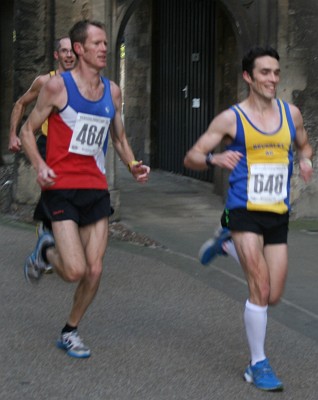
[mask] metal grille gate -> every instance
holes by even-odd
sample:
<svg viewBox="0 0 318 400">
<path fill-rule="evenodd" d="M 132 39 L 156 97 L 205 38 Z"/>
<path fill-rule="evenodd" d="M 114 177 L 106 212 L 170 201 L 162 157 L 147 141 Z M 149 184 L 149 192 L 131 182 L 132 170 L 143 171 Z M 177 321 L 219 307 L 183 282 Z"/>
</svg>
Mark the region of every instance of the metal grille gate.
<svg viewBox="0 0 318 400">
<path fill-rule="evenodd" d="M 154 153 L 155 166 L 165 170 L 211 181 L 213 174 L 209 172 L 200 173 L 187 170 L 183 167 L 183 159 L 186 152 L 206 129 L 213 116 L 214 83 L 214 52 L 215 34 L 214 30 L 215 12 L 215 2 L 211 0 L 160 0 L 154 2 L 154 34 L 155 64 L 153 69 L 155 73 L 153 81 L 155 86 L 153 103 L 155 134 L 154 140 L 155 144 Z"/>
</svg>

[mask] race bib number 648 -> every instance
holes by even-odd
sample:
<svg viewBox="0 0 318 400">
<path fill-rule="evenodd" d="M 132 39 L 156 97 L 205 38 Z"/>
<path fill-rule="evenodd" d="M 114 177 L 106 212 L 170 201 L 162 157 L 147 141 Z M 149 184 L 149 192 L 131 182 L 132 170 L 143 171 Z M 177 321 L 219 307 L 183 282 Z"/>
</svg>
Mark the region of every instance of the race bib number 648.
<svg viewBox="0 0 318 400">
<path fill-rule="evenodd" d="M 69 148 L 70 152 L 83 155 L 92 156 L 96 155 L 102 148 L 106 139 L 110 122 L 110 118 L 96 116 L 89 114 L 82 113 L 78 113 Z"/>
<path fill-rule="evenodd" d="M 288 165 L 284 164 L 252 164 L 250 167 L 250 173 L 248 187 L 248 199 L 251 203 L 260 204 L 271 204 L 283 201 L 287 198 Z"/>
</svg>

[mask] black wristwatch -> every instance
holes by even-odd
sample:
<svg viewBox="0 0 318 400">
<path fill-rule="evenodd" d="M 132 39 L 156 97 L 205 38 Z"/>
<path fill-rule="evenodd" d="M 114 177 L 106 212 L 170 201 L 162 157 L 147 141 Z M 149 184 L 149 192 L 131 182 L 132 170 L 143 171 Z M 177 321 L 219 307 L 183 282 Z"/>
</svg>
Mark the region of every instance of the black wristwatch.
<svg viewBox="0 0 318 400">
<path fill-rule="evenodd" d="M 214 154 L 210 152 L 209 152 L 206 157 L 206 164 L 209 168 L 213 168 L 214 166 L 212 164 L 212 160 L 214 156 Z"/>
</svg>

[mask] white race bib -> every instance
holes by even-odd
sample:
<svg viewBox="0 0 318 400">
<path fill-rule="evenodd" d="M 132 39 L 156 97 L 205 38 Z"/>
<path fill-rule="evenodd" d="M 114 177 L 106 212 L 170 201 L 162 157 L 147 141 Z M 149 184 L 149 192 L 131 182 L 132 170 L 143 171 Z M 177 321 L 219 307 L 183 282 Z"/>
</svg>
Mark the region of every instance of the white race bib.
<svg viewBox="0 0 318 400">
<path fill-rule="evenodd" d="M 284 201 L 287 197 L 288 166 L 285 164 L 252 164 L 250 167 L 250 174 L 248 186 L 248 201 L 255 204 L 272 204 Z"/>
<path fill-rule="evenodd" d="M 97 154 L 102 148 L 106 139 L 110 122 L 110 118 L 97 116 L 89 114 L 82 113 L 78 113 L 69 148 L 69 152 L 89 156 L 93 156 Z"/>
</svg>

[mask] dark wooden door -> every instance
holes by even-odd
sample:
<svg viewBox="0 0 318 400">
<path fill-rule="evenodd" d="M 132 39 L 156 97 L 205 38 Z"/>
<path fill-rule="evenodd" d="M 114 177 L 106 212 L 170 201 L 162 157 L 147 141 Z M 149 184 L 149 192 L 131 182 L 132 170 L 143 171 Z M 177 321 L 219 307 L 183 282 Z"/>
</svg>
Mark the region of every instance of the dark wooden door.
<svg viewBox="0 0 318 400">
<path fill-rule="evenodd" d="M 154 2 L 154 12 L 153 19 L 154 23 L 153 68 L 153 99 L 152 104 L 153 116 L 153 141 L 154 163 L 156 167 L 169 171 L 207 180 L 212 180 L 212 172 L 199 173 L 187 170 L 183 166 L 183 159 L 186 152 L 206 129 L 213 116 L 214 82 L 215 2 L 210 0 L 159 0 Z"/>
</svg>

